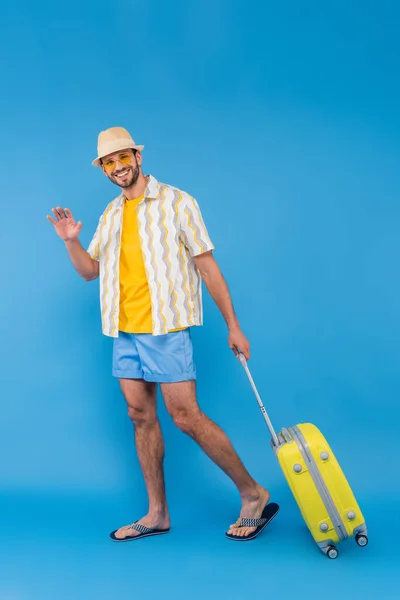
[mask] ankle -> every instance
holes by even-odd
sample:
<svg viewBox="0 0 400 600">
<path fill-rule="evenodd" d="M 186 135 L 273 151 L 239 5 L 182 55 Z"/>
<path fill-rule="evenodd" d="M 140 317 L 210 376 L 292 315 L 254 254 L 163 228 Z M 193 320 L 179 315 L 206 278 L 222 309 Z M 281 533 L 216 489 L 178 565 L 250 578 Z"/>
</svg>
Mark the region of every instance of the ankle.
<svg viewBox="0 0 400 600">
<path fill-rule="evenodd" d="M 148 515 L 154 518 L 163 518 L 168 516 L 168 509 L 166 504 L 154 504 L 149 507 L 149 510 Z"/>
<path fill-rule="evenodd" d="M 243 502 L 249 503 L 256 502 L 260 501 L 262 499 L 269 498 L 270 494 L 268 490 L 264 488 L 254 481 L 252 485 L 247 486 L 247 488 L 240 491 L 241 498 Z"/>
<path fill-rule="evenodd" d="M 247 487 L 247 488 L 241 491 L 240 494 L 241 498 L 243 502 L 255 502 L 259 500 L 260 498 L 260 493 L 257 487 Z"/>
</svg>

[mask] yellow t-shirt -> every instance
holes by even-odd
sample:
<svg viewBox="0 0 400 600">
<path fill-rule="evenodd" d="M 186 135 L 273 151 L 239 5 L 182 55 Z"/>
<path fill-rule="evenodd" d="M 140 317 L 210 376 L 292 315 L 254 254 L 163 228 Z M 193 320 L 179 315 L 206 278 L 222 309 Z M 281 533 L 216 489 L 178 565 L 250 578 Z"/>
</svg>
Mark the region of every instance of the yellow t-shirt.
<svg viewBox="0 0 400 600">
<path fill-rule="evenodd" d="M 123 228 L 122 226 L 120 261 L 120 304 L 119 327 L 121 331 L 133 333 L 152 333 L 151 299 L 141 250 L 136 209 L 144 196 L 131 200 L 124 198 Z"/>
<path fill-rule="evenodd" d="M 138 205 L 143 200 L 144 194 L 140 197 L 132 200 L 124 199 L 122 235 L 121 236 L 120 269 L 120 299 L 119 330 L 129 333 L 152 333 L 152 322 L 151 299 L 141 248 L 139 234 L 137 214 L 136 210 Z"/>
</svg>

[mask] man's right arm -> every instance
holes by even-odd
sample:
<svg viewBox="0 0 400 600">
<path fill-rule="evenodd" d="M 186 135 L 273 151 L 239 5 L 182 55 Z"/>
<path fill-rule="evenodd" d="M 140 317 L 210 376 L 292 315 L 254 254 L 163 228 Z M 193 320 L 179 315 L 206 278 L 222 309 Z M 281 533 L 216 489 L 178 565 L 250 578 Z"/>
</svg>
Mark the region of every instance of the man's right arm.
<svg viewBox="0 0 400 600">
<path fill-rule="evenodd" d="M 65 241 L 65 245 L 72 263 L 74 267 L 81 277 L 86 281 L 90 281 L 96 279 L 99 275 L 99 262 L 91 257 L 87 251 L 82 246 L 78 238 Z"/>
</svg>

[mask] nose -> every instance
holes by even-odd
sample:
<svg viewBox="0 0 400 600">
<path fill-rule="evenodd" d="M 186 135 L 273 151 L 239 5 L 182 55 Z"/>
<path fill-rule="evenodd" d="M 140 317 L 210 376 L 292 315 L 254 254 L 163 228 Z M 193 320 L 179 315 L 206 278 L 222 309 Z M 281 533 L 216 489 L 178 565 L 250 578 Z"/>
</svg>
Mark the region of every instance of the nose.
<svg viewBox="0 0 400 600">
<path fill-rule="evenodd" d="M 115 159 L 115 163 L 116 163 L 114 170 L 114 174 L 116 172 L 122 171 L 130 167 L 128 166 L 130 165 L 124 165 L 121 161 L 120 163 L 119 159 Z"/>
</svg>

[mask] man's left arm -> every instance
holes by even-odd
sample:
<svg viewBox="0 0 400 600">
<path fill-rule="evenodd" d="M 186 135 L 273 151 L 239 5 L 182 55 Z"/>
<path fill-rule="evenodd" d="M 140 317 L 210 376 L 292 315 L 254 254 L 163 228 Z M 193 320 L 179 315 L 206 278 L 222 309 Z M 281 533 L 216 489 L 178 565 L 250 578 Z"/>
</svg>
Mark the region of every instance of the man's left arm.
<svg viewBox="0 0 400 600">
<path fill-rule="evenodd" d="M 250 344 L 242 332 L 234 310 L 227 284 L 212 253 L 214 246 L 210 238 L 197 201 L 188 194 L 184 194 L 179 205 L 181 233 L 193 259 L 210 294 L 220 310 L 227 324 L 229 331 L 228 343 L 237 356 L 239 348 L 248 360 L 250 356 Z"/>
<path fill-rule="evenodd" d="M 222 314 L 228 326 L 229 334 L 228 342 L 231 349 L 238 355 L 238 348 L 242 351 L 247 360 L 250 358 L 250 346 L 249 342 L 241 331 L 240 325 L 234 310 L 233 304 L 227 284 L 217 263 L 211 250 L 202 254 L 192 257 L 209 292 Z"/>
</svg>

